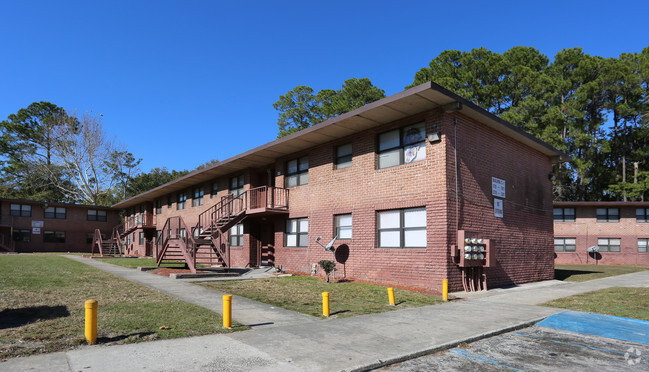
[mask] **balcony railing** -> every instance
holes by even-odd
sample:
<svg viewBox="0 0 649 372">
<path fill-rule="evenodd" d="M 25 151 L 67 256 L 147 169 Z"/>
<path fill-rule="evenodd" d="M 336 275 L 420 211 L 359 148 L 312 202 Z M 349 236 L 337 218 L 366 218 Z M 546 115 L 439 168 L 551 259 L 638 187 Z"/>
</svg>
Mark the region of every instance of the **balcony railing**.
<svg viewBox="0 0 649 372">
<path fill-rule="evenodd" d="M 156 216 L 149 212 L 143 212 L 130 216 L 126 217 L 124 224 L 124 231 L 130 231 L 134 229 L 142 227 L 142 228 L 155 227 L 156 221 Z"/>
</svg>

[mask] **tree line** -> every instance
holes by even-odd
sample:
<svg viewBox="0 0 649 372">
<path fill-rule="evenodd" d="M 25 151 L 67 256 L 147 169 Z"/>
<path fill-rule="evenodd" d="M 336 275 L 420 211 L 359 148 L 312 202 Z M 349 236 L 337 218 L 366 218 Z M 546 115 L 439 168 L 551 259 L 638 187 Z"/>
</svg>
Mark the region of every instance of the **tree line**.
<svg viewBox="0 0 649 372">
<path fill-rule="evenodd" d="M 102 126 L 102 115 L 90 112 L 81 114 L 71 113 L 52 103 L 43 101 L 33 103 L 13 114 L 0 123 L 0 197 L 42 201 L 76 203 L 108 206 L 171 181 L 190 172 L 186 171 L 169 171 L 165 168 L 155 168 L 147 172 L 141 172 L 139 166 L 142 159 L 137 159 L 124 146 L 108 136 Z"/>
<path fill-rule="evenodd" d="M 557 53 L 552 61 L 533 47 L 514 47 L 501 54 L 481 47 L 470 51 L 446 50 L 433 59 L 428 65 L 415 73 L 413 81 L 407 88 L 431 81 L 452 91 L 562 151 L 571 157 L 572 161 L 555 165 L 554 195 L 556 200 L 649 200 L 649 46 L 638 53 L 625 53 L 616 58 L 606 58 L 585 54 L 581 48 L 564 49 Z M 273 106 L 279 111 L 278 126 L 281 137 L 384 97 L 384 91 L 374 86 L 368 78 L 347 80 L 340 90 L 324 90 L 314 94 L 310 87 L 300 85 L 282 96 Z"/>
</svg>

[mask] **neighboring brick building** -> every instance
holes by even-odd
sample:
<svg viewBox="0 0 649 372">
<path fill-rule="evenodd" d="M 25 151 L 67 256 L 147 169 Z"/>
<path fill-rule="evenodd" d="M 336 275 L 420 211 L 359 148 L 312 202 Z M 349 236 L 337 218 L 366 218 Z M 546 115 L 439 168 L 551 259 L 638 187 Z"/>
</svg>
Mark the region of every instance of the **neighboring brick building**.
<svg viewBox="0 0 649 372">
<path fill-rule="evenodd" d="M 460 97 L 433 83 L 427 83 L 378 101 L 203 169 L 114 205 L 127 210 L 131 218 L 151 221 L 147 228 L 141 224 L 128 230 L 134 250 L 144 251 L 144 246 L 159 236 L 158 250 L 180 239 L 173 247 L 213 245 L 210 254 L 219 255 L 224 264 L 237 267 L 273 264 L 287 270 L 308 273 L 319 260 L 333 257 L 314 241 L 320 235 L 324 244 L 338 234 L 337 247 L 338 274 L 365 280 L 439 290 L 443 278 L 448 278 L 451 290 L 462 289 L 462 271 L 452 258 L 459 231 L 466 231 L 466 236 L 489 239 L 495 255 L 490 267 L 485 269 L 489 286 L 507 285 L 553 278 L 552 187 L 550 179 L 553 161 L 560 161 L 562 153 Z M 221 228 L 230 229 L 226 234 L 214 233 Z M 503 215 L 496 218 L 495 209 Z"/>
<path fill-rule="evenodd" d="M 0 250 L 20 252 L 91 252 L 92 238 L 95 229 L 99 229 L 105 236 L 110 237 L 114 226 L 119 223 L 119 210 L 107 207 L 8 199 L 0 198 Z"/>
<path fill-rule="evenodd" d="M 595 259 L 602 264 L 618 264 L 649 265 L 649 202 L 554 202 L 555 264 L 596 264 Z M 588 247 L 599 247 L 599 252 L 588 252 Z"/>
</svg>

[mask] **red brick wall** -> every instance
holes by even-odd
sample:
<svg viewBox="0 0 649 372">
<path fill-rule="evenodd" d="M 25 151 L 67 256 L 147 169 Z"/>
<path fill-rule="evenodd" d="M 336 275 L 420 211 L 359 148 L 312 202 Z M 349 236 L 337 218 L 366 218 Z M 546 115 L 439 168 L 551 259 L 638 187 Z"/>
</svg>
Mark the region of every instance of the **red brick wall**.
<svg viewBox="0 0 649 372">
<path fill-rule="evenodd" d="M 331 254 L 313 241 L 320 235 L 325 244 L 335 235 L 334 215 L 348 213 L 353 215 L 352 239 L 336 241 L 336 246 L 347 244 L 351 252 L 345 266 L 339 263 L 337 275 L 372 281 L 440 290 L 443 278 L 449 278 L 451 290 L 461 290 L 460 271 L 450 258 L 450 246 L 456 240 L 455 168 L 453 136 L 455 127 L 452 119 L 457 116 L 457 141 L 460 176 L 459 228 L 475 232 L 491 239 L 496 250 L 497 265 L 487 270 L 489 286 L 504 285 L 553 278 L 552 211 L 551 183 L 548 178 L 552 166 L 548 157 L 460 114 L 444 114 L 439 111 L 432 111 L 373 130 L 368 130 L 346 138 L 278 159 L 274 166 L 276 187 L 284 187 L 286 161 L 309 155 L 309 184 L 290 188 L 289 200 L 290 212 L 289 216 L 267 217 L 275 226 L 275 265 L 291 271 L 310 273 L 312 265 L 323 259 L 331 259 Z M 432 133 L 434 125 L 443 133 L 441 143 L 426 143 L 426 160 L 384 169 L 377 169 L 377 137 L 379 133 L 422 121 L 426 121 L 426 133 Z M 391 249 L 377 247 L 376 211 L 426 206 L 427 222 L 427 248 Z M 228 192 L 229 179 L 233 174 L 219 180 L 219 198 L 209 199 L 210 184 L 206 184 L 205 204 L 201 207 L 191 207 L 191 197 L 187 201 L 187 209 L 176 211 L 176 202 L 169 209 L 164 198 L 162 212 L 158 217 L 158 230 L 169 216 L 181 215 L 189 227 L 196 225 L 198 214 L 212 205 Z M 308 247 L 284 247 L 286 217 L 309 219 Z M 246 266 L 250 261 L 250 252 L 258 245 L 251 232 L 260 219 L 247 218 L 244 225 L 244 247 L 231 249 L 232 266 Z M 491 176 L 507 180 L 507 195 L 504 205 L 505 218 L 493 217 L 493 198 L 491 194 Z M 353 166 L 343 169 L 334 169 L 335 146 L 352 142 Z M 246 172 L 246 189 L 252 184 L 264 184 L 263 169 L 251 169 Z"/>
<path fill-rule="evenodd" d="M 87 233 L 94 233 L 95 229 L 100 229 L 106 236 L 111 237 L 113 227 L 119 223 L 119 211 L 102 207 L 90 207 L 86 206 L 48 203 L 47 206 L 66 207 L 66 219 L 60 219 L 44 218 L 45 203 L 41 202 L 21 201 L 1 200 L 0 205 L 0 233 L 5 236 L 5 243 L 11 239 L 10 231 L 12 226 L 14 230 L 32 230 L 32 221 L 43 221 L 43 225 L 39 234 L 30 234 L 30 242 L 15 242 L 15 248 L 17 252 L 91 252 L 91 244 L 87 242 Z M 10 216 L 10 204 L 22 204 L 31 205 L 31 217 Z M 43 242 L 43 234 L 45 230 L 65 232 L 65 243 Z M 87 221 L 87 213 L 88 209 L 99 209 L 107 211 L 107 222 L 93 221 Z"/>
<path fill-rule="evenodd" d="M 471 232 L 481 237 L 489 239 L 496 250 L 496 266 L 485 269 L 488 287 L 517 284 L 553 278 L 552 193 L 548 175 L 552 170 L 551 162 L 548 157 L 464 116 L 459 113 L 457 128 L 457 155 L 459 166 L 459 229 Z M 449 139 L 447 161 L 449 209 L 449 244 L 455 244 L 455 193 L 453 141 Z M 506 196 L 503 200 L 504 218 L 495 217 L 492 192 L 492 176 L 506 181 Z M 450 265 L 449 286 L 456 290 L 462 289 L 460 271 L 455 265 Z M 454 128 L 448 122 L 444 131 L 452 135 Z"/>
<path fill-rule="evenodd" d="M 598 244 L 598 238 L 620 238 L 621 247 L 619 252 L 601 252 L 601 258 L 597 263 L 604 264 L 612 264 L 649 265 L 649 253 L 638 253 L 637 238 L 649 238 L 649 223 L 636 222 L 636 207 L 627 207 L 619 206 L 620 212 L 620 222 L 597 222 L 595 205 L 575 207 L 576 217 L 575 222 L 554 222 L 554 235 L 558 238 L 576 238 L 576 252 L 556 252 L 555 264 L 594 264 L 594 257 L 588 256 L 587 248 Z M 609 207 L 619 207 L 612 205 Z"/>
</svg>

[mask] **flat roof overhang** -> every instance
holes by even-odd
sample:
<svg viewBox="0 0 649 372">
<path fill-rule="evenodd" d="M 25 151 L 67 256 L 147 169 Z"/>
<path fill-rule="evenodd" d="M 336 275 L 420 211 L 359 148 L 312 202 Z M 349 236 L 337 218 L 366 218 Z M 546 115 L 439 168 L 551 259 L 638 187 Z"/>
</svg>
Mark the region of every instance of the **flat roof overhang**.
<svg viewBox="0 0 649 372">
<path fill-rule="evenodd" d="M 250 168 L 257 168 L 273 164 L 279 158 L 386 124 L 441 107 L 453 106 L 460 109 L 461 113 L 482 123 L 548 156 L 555 162 L 568 161 L 568 156 L 522 130 L 499 118 L 465 99 L 434 83 L 428 82 L 366 105 L 362 107 L 245 152 L 205 168 L 194 171 L 173 181 L 115 204 L 113 208 L 128 208 L 144 202 L 152 202 L 156 199 L 169 193 L 180 191 L 214 179 Z"/>
</svg>

